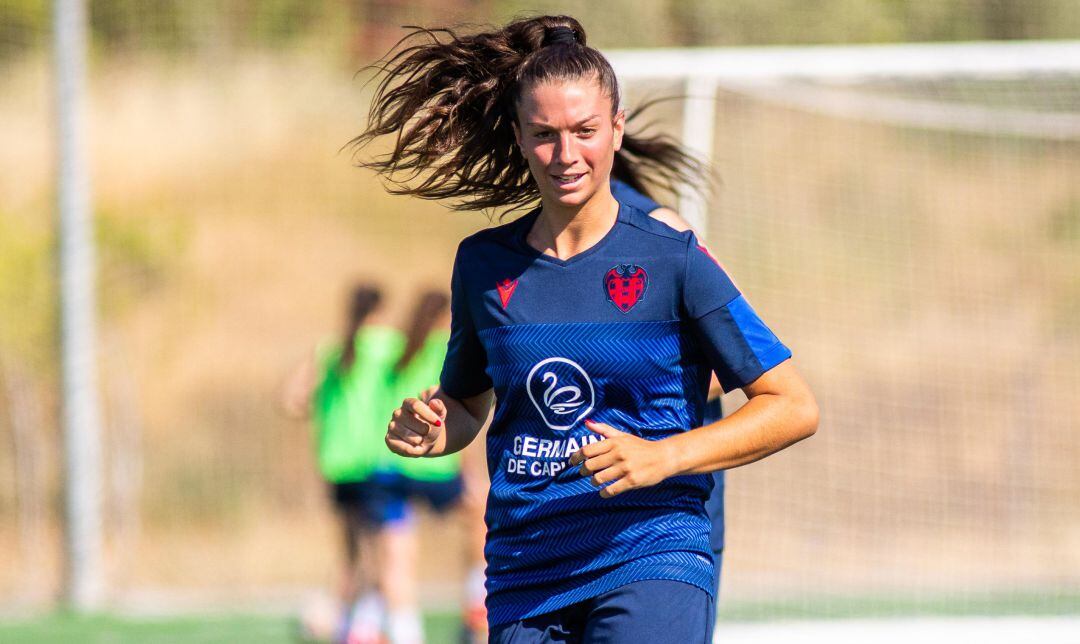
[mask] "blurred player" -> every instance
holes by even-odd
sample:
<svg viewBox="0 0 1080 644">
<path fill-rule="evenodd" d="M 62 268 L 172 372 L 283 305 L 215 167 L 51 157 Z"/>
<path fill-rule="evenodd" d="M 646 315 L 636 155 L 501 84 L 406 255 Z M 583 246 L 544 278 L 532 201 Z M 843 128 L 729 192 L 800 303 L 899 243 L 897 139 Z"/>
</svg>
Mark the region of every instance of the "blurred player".
<svg viewBox="0 0 1080 644">
<path fill-rule="evenodd" d="M 371 479 L 383 452 L 383 417 L 391 396 L 397 399 L 397 393 L 386 386 L 386 377 L 400 355 L 400 332 L 379 322 L 380 292 L 372 286 L 360 285 L 350 293 L 345 329 L 339 341 L 322 343 L 311 358 L 296 371 L 285 386 L 284 407 L 292 417 L 311 417 L 315 427 L 315 443 L 319 469 L 328 483 L 341 527 L 344 547 L 344 558 L 339 581 L 340 618 L 333 637 L 338 641 L 360 644 L 376 643 L 380 636 L 383 607 L 377 588 L 374 557 L 377 533 L 384 521 L 382 501 Z M 312 635 L 324 637 L 328 635 L 311 624 L 307 626 Z"/>
<path fill-rule="evenodd" d="M 392 644 L 420 644 L 424 639 L 417 584 L 418 541 L 426 536 L 418 534 L 411 505 L 422 502 L 440 515 L 459 508 L 465 513 L 467 539 L 471 542 L 483 534 L 482 498 L 476 490 L 467 490 L 468 480 L 462 473 L 462 460 L 456 454 L 443 459 L 409 459 L 390 453 L 382 446 L 383 457 L 372 480 L 380 496 L 382 526 L 380 533 L 379 581 L 387 611 L 386 632 Z M 397 351 L 398 356 L 389 375 L 390 388 L 397 402 L 385 410 L 384 418 L 390 414 L 403 397 L 424 396 L 434 390 L 446 354 L 449 335 L 448 297 L 443 292 L 431 291 L 421 295 L 411 315 L 403 344 Z M 468 546 L 465 555 L 469 565 L 466 595 L 472 597 L 476 575 L 482 576 L 482 552 Z M 465 620 L 470 632 L 485 633 L 482 620 L 477 623 L 475 604 L 465 606 Z"/>
<path fill-rule="evenodd" d="M 493 402 L 497 402 L 486 440 L 491 481 L 486 513 L 487 605 L 492 642 L 703 642 L 713 622 L 714 565 L 709 545 L 710 524 L 704 509 L 713 471 L 751 463 L 814 433 L 818 418 L 813 396 L 792 365 L 789 351 L 766 327 L 715 260 L 690 232 L 679 232 L 611 195 L 609 178 L 616 161 L 629 184 L 639 186 L 642 173 L 681 177 L 687 161 L 680 148 L 661 140 L 626 136 L 614 72 L 600 53 L 586 46 L 582 25 L 564 15 L 519 20 L 502 29 L 470 36 L 424 31 L 431 39 L 405 47 L 382 66 L 388 75 L 377 94 L 364 141 L 389 133 L 396 136 L 392 155 L 367 164 L 387 173 L 402 169 L 424 176 L 419 186 L 396 185 L 403 192 L 433 198 L 457 198 L 460 208 L 503 208 L 540 201 L 541 206 L 512 222 L 471 236 L 460 244 L 452 278 L 452 332 L 438 392 L 429 401 L 407 398 L 389 421 L 386 443 L 394 452 L 411 456 L 438 456 L 459 451 L 476 437 Z M 726 389 L 742 388 L 751 400 L 737 414 L 701 427 L 711 370 Z"/>
</svg>

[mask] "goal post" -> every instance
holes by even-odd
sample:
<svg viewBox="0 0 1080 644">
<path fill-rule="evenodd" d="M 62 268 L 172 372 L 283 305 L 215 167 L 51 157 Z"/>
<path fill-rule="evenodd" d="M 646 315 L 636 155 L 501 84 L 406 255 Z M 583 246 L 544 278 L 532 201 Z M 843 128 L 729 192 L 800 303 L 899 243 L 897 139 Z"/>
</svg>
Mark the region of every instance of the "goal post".
<svg viewBox="0 0 1080 644">
<path fill-rule="evenodd" d="M 95 252 L 87 143 L 86 94 L 87 8 L 85 0 L 54 0 L 53 9 L 57 183 L 56 187 L 59 237 L 58 252 L 61 321 L 62 417 L 64 450 L 65 544 L 66 598 L 73 610 L 86 612 L 101 608 L 105 599 L 104 549 L 102 489 L 103 449 L 97 373 Z"/>
</svg>

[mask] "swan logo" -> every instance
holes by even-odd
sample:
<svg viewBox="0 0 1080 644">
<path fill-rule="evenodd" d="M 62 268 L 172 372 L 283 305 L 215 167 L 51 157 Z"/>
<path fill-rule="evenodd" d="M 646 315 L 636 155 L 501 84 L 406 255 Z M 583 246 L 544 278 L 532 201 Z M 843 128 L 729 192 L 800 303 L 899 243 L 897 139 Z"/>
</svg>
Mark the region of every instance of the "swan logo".
<svg viewBox="0 0 1080 644">
<path fill-rule="evenodd" d="M 530 400 L 537 409 L 545 423 L 551 430 L 567 431 L 592 411 L 595 399 L 594 387 L 588 375 L 580 365 L 570 359 L 559 357 L 552 357 L 537 363 L 531 370 L 527 378 L 527 389 Z"/>
</svg>

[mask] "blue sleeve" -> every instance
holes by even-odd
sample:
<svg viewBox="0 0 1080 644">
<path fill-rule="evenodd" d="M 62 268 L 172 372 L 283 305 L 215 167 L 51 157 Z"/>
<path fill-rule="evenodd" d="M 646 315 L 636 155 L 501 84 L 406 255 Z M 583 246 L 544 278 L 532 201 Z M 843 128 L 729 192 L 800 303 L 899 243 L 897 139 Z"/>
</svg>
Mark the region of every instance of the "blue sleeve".
<svg viewBox="0 0 1080 644">
<path fill-rule="evenodd" d="M 486 352 L 478 337 L 464 284 L 462 258 L 462 249 L 459 247 L 453 270 L 451 282 L 451 329 L 446 356 L 440 377 L 440 388 L 449 396 L 458 400 L 472 397 L 491 389 L 493 385 L 486 372 Z"/>
<path fill-rule="evenodd" d="M 772 332 L 759 317 L 720 265 L 692 234 L 687 251 L 685 279 L 683 287 L 684 307 L 699 345 L 725 391 L 730 391 L 747 385 L 778 364 L 791 357 L 791 352 Z"/>
</svg>

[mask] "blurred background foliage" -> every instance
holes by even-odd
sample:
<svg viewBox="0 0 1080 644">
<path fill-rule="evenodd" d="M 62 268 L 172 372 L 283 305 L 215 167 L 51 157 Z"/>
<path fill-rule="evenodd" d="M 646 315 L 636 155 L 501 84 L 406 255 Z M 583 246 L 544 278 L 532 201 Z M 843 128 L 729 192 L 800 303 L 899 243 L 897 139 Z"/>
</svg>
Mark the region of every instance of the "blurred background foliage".
<svg viewBox="0 0 1080 644">
<path fill-rule="evenodd" d="M 496 22 L 527 13 L 570 13 L 585 23 L 595 44 L 606 47 L 658 47 L 1031 39 L 1070 38 L 1080 34 L 1080 15 L 1075 0 L 956 0 L 947 2 L 868 0 L 657 0 L 646 3 L 630 0 L 585 3 L 563 0 L 222 0 L 91 0 L 90 5 L 92 36 L 96 47 L 103 50 L 226 51 L 235 46 L 285 47 L 337 32 L 343 44 L 362 57 L 383 52 L 396 38 L 403 20 L 428 25 L 435 21 Z M 48 33 L 50 6 L 45 0 L 3 0 L 0 4 L 0 57 L 31 44 L 40 45 Z"/>
</svg>

